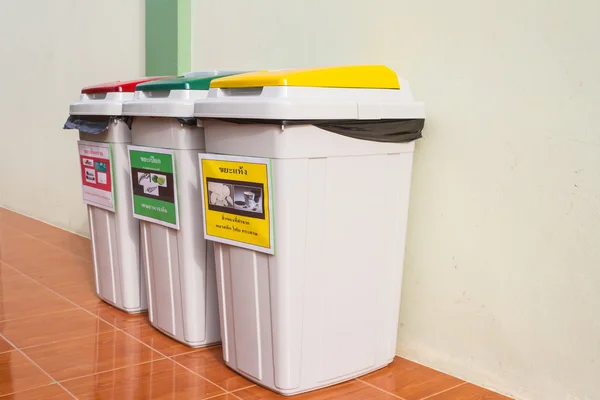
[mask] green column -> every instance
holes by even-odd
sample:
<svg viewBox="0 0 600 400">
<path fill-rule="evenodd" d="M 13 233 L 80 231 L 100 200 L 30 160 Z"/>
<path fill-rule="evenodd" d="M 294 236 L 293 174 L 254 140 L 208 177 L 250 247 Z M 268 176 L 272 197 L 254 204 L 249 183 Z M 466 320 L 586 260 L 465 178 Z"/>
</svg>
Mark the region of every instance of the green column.
<svg viewBox="0 0 600 400">
<path fill-rule="evenodd" d="M 177 75 L 191 70 L 191 0 L 145 0 L 145 20 L 146 76 Z"/>
</svg>

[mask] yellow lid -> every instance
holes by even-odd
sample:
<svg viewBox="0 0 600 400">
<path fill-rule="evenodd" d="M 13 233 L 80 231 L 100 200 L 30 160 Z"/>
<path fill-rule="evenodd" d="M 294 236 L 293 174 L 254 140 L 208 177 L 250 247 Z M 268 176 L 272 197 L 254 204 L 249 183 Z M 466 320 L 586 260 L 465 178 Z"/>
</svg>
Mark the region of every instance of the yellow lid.
<svg viewBox="0 0 600 400">
<path fill-rule="evenodd" d="M 365 65 L 363 66 L 349 66 L 303 69 L 295 69 L 276 71 L 265 71 L 236 75 L 212 80 L 210 88 L 240 88 L 274 86 L 293 86 L 312 87 L 345 88 L 386 89 L 400 89 L 398 77 L 395 72 L 383 65 Z"/>
</svg>

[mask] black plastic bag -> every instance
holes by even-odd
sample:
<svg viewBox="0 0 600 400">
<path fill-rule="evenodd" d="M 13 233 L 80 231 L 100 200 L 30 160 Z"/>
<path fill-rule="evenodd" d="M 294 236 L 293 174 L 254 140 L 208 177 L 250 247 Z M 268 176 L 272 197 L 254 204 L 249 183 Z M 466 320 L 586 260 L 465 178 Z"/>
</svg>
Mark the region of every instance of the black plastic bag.
<svg viewBox="0 0 600 400">
<path fill-rule="evenodd" d="M 394 120 L 390 119 L 378 120 L 279 120 L 218 118 L 218 120 L 231 123 L 242 124 L 264 124 L 284 126 L 309 125 L 313 125 L 319 128 L 330 132 L 357 139 L 379 142 L 398 143 L 410 142 L 421 138 L 424 125 L 424 119 L 404 119 Z"/>
<path fill-rule="evenodd" d="M 83 133 L 92 134 L 99 134 L 105 132 L 113 121 L 118 120 L 124 121 L 131 130 L 132 117 L 123 117 L 101 116 L 73 116 L 73 115 L 68 118 L 63 127 L 63 129 L 76 129 Z"/>
</svg>

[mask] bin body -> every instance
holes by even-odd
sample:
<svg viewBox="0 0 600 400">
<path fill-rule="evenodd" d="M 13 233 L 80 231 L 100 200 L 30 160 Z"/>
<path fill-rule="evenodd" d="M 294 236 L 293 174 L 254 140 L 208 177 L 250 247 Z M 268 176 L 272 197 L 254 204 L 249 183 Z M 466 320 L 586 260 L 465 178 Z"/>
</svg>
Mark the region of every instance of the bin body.
<svg viewBox="0 0 600 400">
<path fill-rule="evenodd" d="M 172 151 L 176 173 L 179 228 L 168 227 L 151 221 L 141 220 L 141 248 L 147 279 L 150 321 L 154 327 L 176 340 L 191 347 L 200 347 L 220 342 L 220 332 L 213 246 L 204 240 L 202 224 L 202 205 L 200 201 L 198 152 L 204 152 L 204 131 L 194 123 L 182 121 L 193 118 L 194 101 L 206 96 L 209 82 L 216 76 L 222 76 L 229 73 L 210 71 L 140 85 L 133 100 L 125 104 L 124 113 L 134 118 L 132 128 L 133 135 L 132 144 L 150 149 L 166 149 Z"/>
<path fill-rule="evenodd" d="M 220 341 L 219 321 L 214 260 L 212 245 L 204 240 L 202 226 L 202 203 L 196 200 L 200 197 L 198 183 L 198 152 L 204 151 L 204 131 L 196 126 L 183 126 L 174 118 L 154 118 L 136 117 L 133 126 L 133 144 L 150 148 L 173 149 L 177 174 L 178 205 L 180 221 L 178 230 L 151 222 L 141 220 L 141 245 L 148 282 L 149 316 L 152 325 L 167 335 L 191 347 L 198 347 L 215 343 Z"/>
<path fill-rule="evenodd" d="M 90 237 L 92 245 L 96 291 L 100 299 L 121 310 L 132 314 L 147 310 L 147 299 L 145 281 L 140 262 L 139 231 L 139 222 L 132 215 L 127 145 L 131 143 L 131 132 L 127 123 L 121 118 L 123 101 L 132 99 L 136 84 L 153 79 L 147 78 L 140 80 L 110 83 L 84 88 L 79 101 L 70 106 L 70 115 L 77 117 L 84 125 L 87 119 L 106 118 L 107 126 L 104 131 L 91 133 L 81 126 L 79 136 L 81 141 L 93 143 L 105 143 L 110 145 L 112 160 L 112 177 L 114 188 L 114 211 L 87 204 Z"/>
<path fill-rule="evenodd" d="M 204 121 L 207 153 L 271 158 L 274 225 L 276 249 L 273 255 L 223 243 L 214 242 L 224 359 L 228 366 L 253 381 L 283 395 L 292 395 L 339 383 L 384 367 L 392 361 L 395 354 L 414 142 L 386 143 L 355 139 L 306 124 L 291 125 L 261 124 L 258 118 L 251 124 L 238 124 L 209 119 Z M 298 102 L 289 97 L 295 88 L 282 89 L 279 96 L 270 96 L 266 87 L 254 94 L 259 98 L 218 88 L 212 89 L 205 107 L 196 105 L 196 115 L 201 118 L 254 118 L 250 115 L 235 115 L 236 104 L 266 119 L 282 114 L 293 117 L 294 108 L 301 109 L 312 101 L 301 95 Z M 327 103 L 315 99 L 318 106 L 302 116 L 301 120 L 327 108 Z M 332 95 L 344 102 L 349 98 L 337 93 Z"/>
<path fill-rule="evenodd" d="M 100 134 L 92 134 L 80 133 L 80 140 L 109 143 L 111 144 L 113 160 L 113 175 L 115 190 L 115 212 L 109 211 L 99 207 L 88 205 L 88 217 L 95 272 L 97 294 L 103 300 L 121 310 L 133 313 L 147 310 L 147 297 L 143 271 L 140 267 L 139 234 L 139 222 L 132 217 L 128 155 L 127 146 L 131 141 L 131 131 L 124 121 L 116 121 L 111 123 L 108 130 Z"/>
</svg>

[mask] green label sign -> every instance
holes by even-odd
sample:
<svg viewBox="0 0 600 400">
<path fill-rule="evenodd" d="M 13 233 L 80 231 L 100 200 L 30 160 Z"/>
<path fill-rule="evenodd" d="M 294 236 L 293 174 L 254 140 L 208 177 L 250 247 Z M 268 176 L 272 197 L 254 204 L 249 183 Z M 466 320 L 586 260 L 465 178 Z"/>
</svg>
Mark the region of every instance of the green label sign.
<svg viewBox="0 0 600 400">
<path fill-rule="evenodd" d="M 131 169 L 131 176 L 133 207 L 134 217 L 143 220 L 152 222 L 179 230 L 178 207 L 175 173 L 174 155 L 172 150 L 134 146 L 128 146 Z"/>
</svg>

